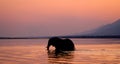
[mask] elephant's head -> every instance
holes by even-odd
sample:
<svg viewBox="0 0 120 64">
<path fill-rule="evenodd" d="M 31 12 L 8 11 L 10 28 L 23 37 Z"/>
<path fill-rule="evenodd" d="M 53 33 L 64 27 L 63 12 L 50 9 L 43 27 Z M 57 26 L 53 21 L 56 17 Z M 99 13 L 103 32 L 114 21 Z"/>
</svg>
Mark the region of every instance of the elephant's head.
<svg viewBox="0 0 120 64">
<path fill-rule="evenodd" d="M 51 45 L 54 46 L 58 45 L 58 43 L 56 43 L 61 41 L 61 39 L 57 37 L 53 37 L 49 39 L 47 47 L 47 50 L 49 50 L 49 48 Z"/>
</svg>

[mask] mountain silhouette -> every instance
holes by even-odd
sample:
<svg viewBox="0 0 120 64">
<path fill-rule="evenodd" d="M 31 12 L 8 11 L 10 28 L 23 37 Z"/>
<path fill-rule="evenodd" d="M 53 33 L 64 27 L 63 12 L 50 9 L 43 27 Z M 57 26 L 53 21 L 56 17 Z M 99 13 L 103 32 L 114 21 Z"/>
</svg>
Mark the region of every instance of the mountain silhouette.
<svg viewBox="0 0 120 64">
<path fill-rule="evenodd" d="M 64 36 L 60 36 L 60 37 L 67 38 L 120 38 L 120 19 L 118 19 L 118 20 L 110 24 L 105 25 L 100 27 L 99 28 L 88 31 L 83 32 L 81 33 L 69 35 Z"/>
<path fill-rule="evenodd" d="M 119 19 L 113 23 L 105 25 L 96 29 L 89 31 L 88 31 L 81 35 L 83 35 L 96 36 L 116 36 L 120 35 L 120 19 Z"/>
</svg>

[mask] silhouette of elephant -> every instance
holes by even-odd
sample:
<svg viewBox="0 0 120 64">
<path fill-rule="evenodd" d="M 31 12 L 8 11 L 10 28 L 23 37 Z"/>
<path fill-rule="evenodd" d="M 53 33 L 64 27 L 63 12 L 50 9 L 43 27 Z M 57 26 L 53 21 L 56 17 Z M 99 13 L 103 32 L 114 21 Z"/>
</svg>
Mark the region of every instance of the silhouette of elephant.
<svg viewBox="0 0 120 64">
<path fill-rule="evenodd" d="M 62 39 L 58 37 L 54 37 L 50 38 L 48 42 L 47 48 L 48 52 L 51 45 L 55 47 L 55 53 L 58 53 L 64 51 L 74 51 L 75 49 L 74 43 L 69 39 Z"/>
</svg>

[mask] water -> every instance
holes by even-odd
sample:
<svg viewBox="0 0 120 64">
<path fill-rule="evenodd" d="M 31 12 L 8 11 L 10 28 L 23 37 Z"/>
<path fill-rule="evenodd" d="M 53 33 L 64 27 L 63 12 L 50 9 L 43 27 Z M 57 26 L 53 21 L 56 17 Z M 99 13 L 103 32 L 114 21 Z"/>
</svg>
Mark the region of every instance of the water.
<svg viewBox="0 0 120 64">
<path fill-rule="evenodd" d="M 18 39 L 19 40 L 15 39 L 2 39 L 4 40 L 0 40 L 0 64 L 120 64 L 120 40 L 118 39 L 72 39 L 75 45 L 76 49 L 77 50 L 73 52 L 67 52 L 63 54 L 56 56 L 51 52 L 49 55 L 47 52 L 46 47 L 48 39 Z M 50 49 L 54 49 L 52 46 Z M 107 44 L 110 43 L 112 44 Z"/>
</svg>

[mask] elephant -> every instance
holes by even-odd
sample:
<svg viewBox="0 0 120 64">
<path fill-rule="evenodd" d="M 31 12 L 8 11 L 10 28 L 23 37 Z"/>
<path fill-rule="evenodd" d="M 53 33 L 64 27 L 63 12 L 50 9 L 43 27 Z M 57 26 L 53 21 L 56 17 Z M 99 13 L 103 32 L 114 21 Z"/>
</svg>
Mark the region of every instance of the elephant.
<svg viewBox="0 0 120 64">
<path fill-rule="evenodd" d="M 55 53 L 58 53 L 62 51 L 74 51 L 75 49 L 74 42 L 73 44 L 72 40 L 65 38 L 67 39 L 62 39 L 58 37 L 53 37 L 48 40 L 47 48 L 48 52 L 51 45 L 54 47 L 55 47 Z"/>
</svg>

